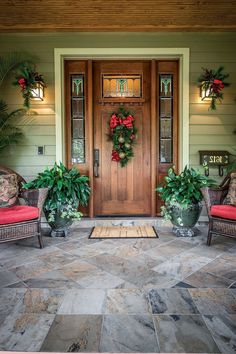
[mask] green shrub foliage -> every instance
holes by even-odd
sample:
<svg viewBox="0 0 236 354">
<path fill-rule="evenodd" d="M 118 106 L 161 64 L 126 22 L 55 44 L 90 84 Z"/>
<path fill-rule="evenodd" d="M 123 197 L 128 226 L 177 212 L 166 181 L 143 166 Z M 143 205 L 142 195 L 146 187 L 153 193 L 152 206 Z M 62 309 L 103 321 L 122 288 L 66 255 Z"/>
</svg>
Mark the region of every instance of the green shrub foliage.
<svg viewBox="0 0 236 354">
<path fill-rule="evenodd" d="M 55 163 L 52 169 L 47 168 L 32 181 L 24 184 L 24 188 L 28 189 L 41 188 L 48 188 L 49 190 L 47 198 L 44 207 L 45 213 L 49 214 L 50 221 L 54 220 L 55 215 L 58 211 L 62 211 L 62 217 L 70 219 L 80 219 L 81 215 L 77 210 L 79 206 L 87 206 L 91 190 L 88 183 L 89 179 L 87 176 L 81 175 L 79 171 L 74 167 L 70 169 L 66 168 L 61 162 L 59 165 Z"/>
</svg>

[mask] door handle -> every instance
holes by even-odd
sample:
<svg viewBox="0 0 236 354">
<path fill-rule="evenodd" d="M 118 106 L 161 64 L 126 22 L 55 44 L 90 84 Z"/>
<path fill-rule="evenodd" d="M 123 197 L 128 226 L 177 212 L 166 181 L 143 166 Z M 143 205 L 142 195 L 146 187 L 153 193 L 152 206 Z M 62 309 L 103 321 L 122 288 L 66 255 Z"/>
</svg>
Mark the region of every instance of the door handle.
<svg viewBox="0 0 236 354">
<path fill-rule="evenodd" d="M 99 177 L 99 149 L 94 149 L 94 175 L 95 177 Z"/>
</svg>

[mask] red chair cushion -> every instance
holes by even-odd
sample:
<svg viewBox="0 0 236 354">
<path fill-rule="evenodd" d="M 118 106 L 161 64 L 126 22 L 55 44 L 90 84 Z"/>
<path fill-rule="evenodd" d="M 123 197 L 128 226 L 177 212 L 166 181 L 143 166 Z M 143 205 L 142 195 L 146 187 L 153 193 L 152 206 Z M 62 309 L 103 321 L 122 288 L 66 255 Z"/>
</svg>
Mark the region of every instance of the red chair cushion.
<svg viewBox="0 0 236 354">
<path fill-rule="evenodd" d="M 228 205 L 213 205 L 211 208 L 211 216 L 227 219 L 236 220 L 236 206 Z"/>
<path fill-rule="evenodd" d="M 15 223 L 36 219 L 39 217 L 39 209 L 36 207 L 20 205 L 16 206 L 14 206 L 7 208 L 0 208 L 0 225 L 10 224 Z"/>
</svg>

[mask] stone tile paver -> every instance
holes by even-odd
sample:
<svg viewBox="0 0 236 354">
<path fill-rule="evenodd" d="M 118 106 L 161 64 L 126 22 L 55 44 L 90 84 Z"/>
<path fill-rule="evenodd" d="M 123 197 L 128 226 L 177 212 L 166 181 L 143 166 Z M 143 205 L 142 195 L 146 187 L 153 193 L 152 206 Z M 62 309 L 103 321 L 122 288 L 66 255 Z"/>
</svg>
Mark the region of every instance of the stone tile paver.
<svg viewBox="0 0 236 354">
<path fill-rule="evenodd" d="M 51 266 L 40 260 L 36 260 L 32 262 L 13 268 L 11 268 L 11 272 L 15 274 L 16 276 L 22 280 L 26 280 L 34 277 L 38 277 L 39 275 L 50 271 L 51 269 L 52 271 L 52 266 Z"/>
<path fill-rule="evenodd" d="M 0 349 L 4 351 L 35 351 L 39 351 L 46 336 L 53 322 L 55 315 L 49 314 L 27 313 L 22 313 L 14 312 L 5 318 L 5 320 L 0 327 Z"/>
<path fill-rule="evenodd" d="M 169 315 L 177 314 L 181 315 L 188 314 L 199 314 L 199 312 L 187 289 L 176 289 L 163 289 L 153 290 L 155 289 L 150 290 L 148 294 L 153 314 L 171 314 Z"/>
<path fill-rule="evenodd" d="M 207 229 L 201 228 L 202 232 L 199 236 L 192 238 L 176 238 L 171 232 L 171 228 L 157 228 L 159 239 L 146 239 L 92 240 L 88 238 L 91 230 L 77 228 L 70 231 L 70 236 L 66 238 L 58 238 L 44 237 L 45 249 L 39 249 L 35 239 L 27 239 L 12 243 L 0 244 L 0 350 L 66 352 L 182 352 L 231 353 L 235 348 L 235 322 L 236 280 L 235 276 L 236 254 L 236 240 L 219 237 L 214 237 L 211 247 L 206 246 Z"/>
<path fill-rule="evenodd" d="M 203 318 L 215 341 L 217 345 L 222 353 L 233 354 L 235 354 L 236 348 L 236 315 L 218 316 L 211 316 L 207 315 L 209 316 L 203 316 Z"/>
<path fill-rule="evenodd" d="M 0 288 L 3 287 L 19 282 L 21 279 L 18 277 L 17 277 L 15 273 L 8 270 L 4 270 L 4 269 L 0 271 Z"/>
<path fill-rule="evenodd" d="M 159 352 L 159 349 L 156 337 L 152 316 L 148 315 L 134 315 L 130 316 L 126 315 L 105 315 L 104 317 L 102 335 L 101 339 L 100 352 L 141 352 L 146 353 Z"/>
<path fill-rule="evenodd" d="M 147 294 L 146 292 L 140 289 L 111 289 L 107 291 L 106 307 L 105 312 L 107 314 L 136 314 L 151 313 L 151 310 Z"/>
<path fill-rule="evenodd" d="M 209 273 L 205 271 L 200 270 L 196 272 L 185 278 L 186 283 L 187 283 L 192 286 L 198 288 L 225 288 L 229 287 L 232 283 L 232 280 L 230 280 L 226 278 L 220 277 L 214 274 Z"/>
<path fill-rule="evenodd" d="M 105 308 L 105 304 L 106 292 L 101 289 L 89 289 L 89 291 L 86 289 L 71 289 L 66 292 L 65 296 L 61 305 L 58 311 L 58 314 L 66 314 L 70 315 L 85 314 L 100 314 L 104 313 Z"/>
<path fill-rule="evenodd" d="M 230 289 L 218 288 L 213 288 L 211 289 L 188 289 L 200 313 L 204 315 L 236 314 L 236 299 L 233 295 Z"/>
<path fill-rule="evenodd" d="M 154 318 L 159 343 L 161 352 L 172 353 L 170 352 L 179 353 L 218 353 L 220 352 L 207 327 L 205 323 L 200 315 L 155 315 Z"/>
<path fill-rule="evenodd" d="M 98 352 L 100 343 L 102 323 L 102 315 L 57 315 L 54 321 L 40 350 L 43 351 L 54 352 L 52 351 L 61 352 Z"/>
</svg>

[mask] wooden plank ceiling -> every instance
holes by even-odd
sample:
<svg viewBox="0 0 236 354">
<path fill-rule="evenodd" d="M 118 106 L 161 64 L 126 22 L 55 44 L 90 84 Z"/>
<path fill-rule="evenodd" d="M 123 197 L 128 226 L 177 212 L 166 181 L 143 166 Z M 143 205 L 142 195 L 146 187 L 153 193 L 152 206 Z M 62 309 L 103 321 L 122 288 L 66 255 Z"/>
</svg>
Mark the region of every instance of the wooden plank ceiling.
<svg viewBox="0 0 236 354">
<path fill-rule="evenodd" d="M 0 32 L 16 32 L 20 31 L 24 32 L 67 31 L 236 31 L 236 0 L 4 0 L 3 0 L 0 0 Z"/>
</svg>

